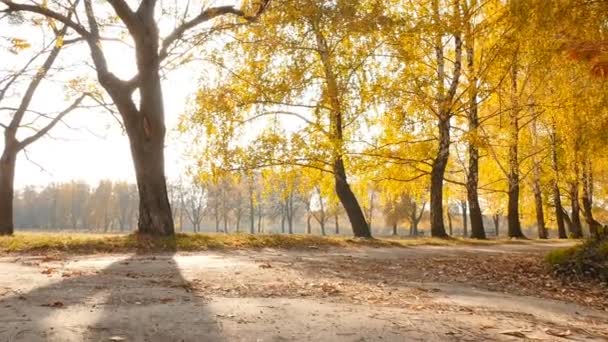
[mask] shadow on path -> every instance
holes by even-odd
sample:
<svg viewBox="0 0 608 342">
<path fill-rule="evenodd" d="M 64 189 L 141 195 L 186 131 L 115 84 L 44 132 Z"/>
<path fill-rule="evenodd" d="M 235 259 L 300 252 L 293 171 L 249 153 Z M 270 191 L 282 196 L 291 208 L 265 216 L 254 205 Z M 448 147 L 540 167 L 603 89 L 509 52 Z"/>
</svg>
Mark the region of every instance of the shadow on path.
<svg viewBox="0 0 608 342">
<path fill-rule="evenodd" d="M 192 294 L 174 259 L 172 254 L 150 256 L 136 255 L 116 261 L 116 257 L 86 259 L 81 260 L 78 269 L 87 271 L 70 273 L 69 268 L 60 281 L 40 287 L 36 287 L 31 291 L 3 298 L 0 302 L 0 341 L 223 341 L 220 327 L 214 314 L 208 312 L 203 299 Z M 24 281 L 46 281 L 46 275 L 23 277 Z M 22 284 L 30 287 L 36 284 Z"/>
</svg>

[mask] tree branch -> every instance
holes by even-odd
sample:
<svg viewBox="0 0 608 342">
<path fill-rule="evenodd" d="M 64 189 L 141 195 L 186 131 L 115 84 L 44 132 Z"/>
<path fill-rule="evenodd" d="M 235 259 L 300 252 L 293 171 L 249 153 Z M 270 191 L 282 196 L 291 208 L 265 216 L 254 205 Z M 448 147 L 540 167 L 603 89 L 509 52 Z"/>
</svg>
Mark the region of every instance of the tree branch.
<svg viewBox="0 0 608 342">
<path fill-rule="evenodd" d="M 75 31 L 80 35 L 85 38 L 89 38 L 92 34 L 88 31 L 81 25 L 71 20 L 69 17 L 51 10 L 48 8 L 41 5 L 37 5 L 19 4 L 14 2 L 10 0 L 0 0 L 0 2 L 7 6 L 8 8 L 0 11 L 0 13 L 28 12 L 40 14 L 46 17 L 54 19 L 60 22 L 69 27 Z"/>
<path fill-rule="evenodd" d="M 203 23 L 220 16 L 231 14 L 252 22 L 256 21 L 268 6 L 271 0 L 263 0 L 260 6 L 254 15 L 248 15 L 240 9 L 238 9 L 233 6 L 224 6 L 214 7 L 202 10 L 201 13 L 192 19 L 184 22 L 173 30 L 168 36 L 163 39 L 159 55 L 160 61 L 167 57 L 169 48 L 174 42 L 182 38 L 185 32 Z"/>
<path fill-rule="evenodd" d="M 33 135 L 19 142 L 17 146 L 18 150 L 21 150 L 39 139 L 45 135 L 59 122 L 69 113 L 76 109 L 83 100 L 89 94 L 83 94 L 78 98 L 68 107 L 61 112 L 48 124 Z"/>
</svg>

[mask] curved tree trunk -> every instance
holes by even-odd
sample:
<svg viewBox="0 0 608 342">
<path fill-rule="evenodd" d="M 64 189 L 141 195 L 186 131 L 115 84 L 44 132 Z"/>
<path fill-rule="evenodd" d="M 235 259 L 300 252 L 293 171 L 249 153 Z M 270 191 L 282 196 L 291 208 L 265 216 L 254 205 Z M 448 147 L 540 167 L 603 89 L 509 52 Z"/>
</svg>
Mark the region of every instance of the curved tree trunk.
<svg viewBox="0 0 608 342">
<path fill-rule="evenodd" d="M 327 87 L 327 96 L 329 97 L 331 105 L 330 122 L 330 138 L 334 146 L 333 169 L 336 193 L 345 210 L 351 224 L 354 236 L 357 237 L 370 238 L 372 234 L 361 207 L 348 182 L 344 164 L 343 151 L 344 138 L 343 131 L 343 108 L 340 99 L 340 95 L 341 91 L 332 64 L 332 58 L 330 54 L 330 49 L 322 31 L 317 22 L 312 23 L 319 55 L 324 68 L 324 74 Z"/>
</svg>

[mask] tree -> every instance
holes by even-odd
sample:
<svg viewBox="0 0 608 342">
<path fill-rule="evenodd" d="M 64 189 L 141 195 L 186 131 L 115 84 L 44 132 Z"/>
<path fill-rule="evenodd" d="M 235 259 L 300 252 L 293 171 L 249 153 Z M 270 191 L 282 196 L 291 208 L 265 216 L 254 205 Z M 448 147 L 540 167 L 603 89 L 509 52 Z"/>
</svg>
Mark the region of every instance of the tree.
<svg viewBox="0 0 608 342">
<path fill-rule="evenodd" d="M 199 181 L 195 181 L 187 185 L 187 186 L 184 190 L 183 200 L 183 205 L 186 215 L 192 226 L 195 233 L 200 231 L 200 227 L 207 201 L 207 196 L 205 187 Z"/>
<path fill-rule="evenodd" d="M 191 48 L 199 39 L 185 39 L 187 33 L 207 22 L 224 15 L 233 15 L 248 21 L 255 21 L 268 5 L 269 0 L 256 4 L 246 4 L 245 8 L 239 9 L 233 6 L 204 7 L 192 16 L 189 4 L 185 4 L 183 16 L 174 18 L 176 25 L 172 32 L 161 39 L 158 18 L 167 19 L 168 13 L 178 13 L 177 9 L 170 11 L 163 9 L 157 14 L 158 0 L 141 0 L 133 9 L 126 0 L 111 0 L 104 2 L 104 6 L 92 0 L 83 0 L 83 7 L 77 1 L 74 6 L 77 14 L 73 18 L 60 12 L 61 5 L 54 2 L 19 3 L 9 0 L 0 0 L 6 6 L 0 12 L 11 14 L 30 13 L 60 22 L 65 25 L 65 29 L 75 34 L 87 44 L 99 83 L 111 98 L 121 117 L 127 134 L 129 138 L 139 192 L 139 215 L 138 232 L 159 235 L 174 235 L 174 223 L 168 198 L 164 167 L 165 127 L 165 116 L 161 77 L 161 71 L 168 58 L 175 56 L 178 43 L 188 42 Z M 136 74 L 129 80 L 120 79 L 112 72 L 106 56 L 103 43 L 111 34 L 118 31 L 118 41 L 122 34 L 127 34 L 134 43 L 134 53 L 137 69 Z M 81 23 L 80 18 L 86 18 L 87 25 Z M 137 90 L 138 96 L 133 96 Z"/>
<path fill-rule="evenodd" d="M 14 230 L 13 214 L 14 190 L 14 180 L 16 167 L 17 155 L 27 147 L 43 137 L 60 122 L 69 113 L 78 107 L 84 98 L 84 94 L 74 100 L 72 104 L 58 113 L 44 113 L 31 110 L 30 106 L 39 87 L 51 70 L 66 43 L 65 37 L 68 27 L 58 28 L 54 26 L 53 32 L 54 38 L 50 45 L 45 47 L 28 60 L 23 67 L 0 79 L 0 112 L 9 112 L 11 117 L 8 123 L 0 122 L 0 126 L 4 131 L 4 148 L 0 160 L 0 235 L 12 235 Z M 10 91 L 18 92 L 20 79 L 25 77 L 36 66 L 36 72 L 27 83 L 17 107 L 11 107 L 10 105 L 2 106 L 7 99 Z M 18 139 L 19 132 L 23 127 L 35 129 L 34 133 L 22 139 Z M 25 121 L 28 115 L 36 115 L 41 120 L 47 119 L 47 122 L 41 125 L 35 125 L 36 119 L 31 123 Z M 22 50 L 28 47 L 28 43 L 20 40 L 14 40 L 18 50 Z M 45 58 L 41 64 L 36 64 L 39 58 Z M 70 9 L 67 18 L 71 18 L 72 13 Z"/>
<path fill-rule="evenodd" d="M 295 9 L 290 1 L 279 2 L 262 20 L 263 26 L 253 26 L 235 32 L 236 40 L 230 44 L 235 61 L 227 65 L 222 57 L 213 56 L 222 75 L 216 87 L 202 87 L 197 98 L 197 111 L 190 120 L 204 127 L 211 141 L 222 139 L 217 124 L 224 125 L 228 121 L 238 128 L 259 120 L 280 122 L 279 116 L 298 119 L 303 126 L 292 134 L 279 129 L 265 131 L 266 136 L 256 138 L 257 150 L 252 158 L 257 168 L 281 165 L 290 165 L 316 169 L 333 175 L 335 191 L 349 219 L 355 237 L 371 237 L 371 233 L 360 205 L 349 182 L 348 172 L 354 150 L 351 141 L 358 127 L 357 120 L 365 114 L 371 102 L 365 67 L 372 62 L 373 53 L 380 43 L 369 38 L 373 33 L 382 9 L 377 1 L 338 1 L 333 3 L 319 0 L 307 0 Z M 240 137 L 237 128 L 223 131 Z M 276 63 L 279 59 L 285 63 Z"/>
</svg>

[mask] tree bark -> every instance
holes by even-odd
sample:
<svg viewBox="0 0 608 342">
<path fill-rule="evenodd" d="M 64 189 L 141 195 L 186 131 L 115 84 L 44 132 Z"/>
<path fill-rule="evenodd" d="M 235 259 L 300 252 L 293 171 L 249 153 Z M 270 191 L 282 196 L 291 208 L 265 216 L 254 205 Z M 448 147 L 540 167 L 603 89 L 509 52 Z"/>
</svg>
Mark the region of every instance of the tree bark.
<svg viewBox="0 0 608 342">
<path fill-rule="evenodd" d="M 535 201 L 535 206 L 536 216 L 538 235 L 539 239 L 547 239 L 548 237 L 547 230 L 545 224 L 544 216 L 543 207 L 542 193 L 540 187 L 540 183 L 538 179 L 535 179 L 533 189 Z"/>
<path fill-rule="evenodd" d="M 519 213 L 520 176 L 519 171 L 519 156 L 518 152 L 519 142 L 519 99 L 517 79 L 518 75 L 517 55 L 514 59 L 511 72 L 511 100 L 512 108 L 509 112 L 510 135 L 509 144 L 509 162 L 508 185 L 508 236 L 511 238 L 525 238 L 521 228 Z"/>
<path fill-rule="evenodd" d="M 253 193 L 250 192 L 249 200 L 250 218 L 250 234 L 255 234 L 255 210 Z"/>
<path fill-rule="evenodd" d="M 571 208 L 571 221 L 572 223 L 571 228 L 571 232 L 572 238 L 579 239 L 583 237 L 582 228 L 580 217 L 580 208 L 578 200 L 579 200 L 578 196 L 579 192 L 578 185 L 578 181 L 575 181 L 570 184 Z"/>
<path fill-rule="evenodd" d="M 355 237 L 370 238 L 372 237 L 371 231 L 356 197 L 350 188 L 344 168 L 342 157 L 337 157 L 334 164 L 335 186 L 336 192 L 343 206 L 352 226 L 353 232 Z"/>
<path fill-rule="evenodd" d="M 162 139 L 150 139 L 143 130 L 143 125 L 141 131 L 132 127 L 126 130 L 130 138 L 132 155 L 135 167 L 139 198 L 139 213 L 138 232 L 156 235 L 169 236 L 174 234 L 174 224 L 171 209 L 168 198 L 164 168 L 164 135 Z"/>
<path fill-rule="evenodd" d="M 467 28 L 465 38 L 467 61 L 467 67 L 469 74 L 470 81 L 469 90 L 469 109 L 467 114 L 469 139 L 468 140 L 468 166 L 466 184 L 467 196 L 471 226 L 471 237 L 475 239 L 486 239 L 484 224 L 478 196 L 479 170 L 479 149 L 477 145 L 479 140 L 478 133 L 479 126 L 478 103 L 477 71 L 475 67 L 474 57 L 475 53 L 475 40 L 472 32 L 470 18 L 466 25 Z M 471 4 L 475 7 L 476 3 Z"/>
<path fill-rule="evenodd" d="M 453 230 L 452 217 L 450 211 L 449 206 L 448 204 L 447 213 L 448 223 L 449 231 L 449 235 L 452 236 L 453 236 Z"/>
<path fill-rule="evenodd" d="M 450 136 L 450 121 L 449 116 L 446 118 L 440 118 L 438 123 L 439 135 L 439 148 L 437 156 L 434 160 L 431 173 L 431 188 L 430 192 L 431 200 L 430 214 L 431 234 L 434 237 L 444 238 L 449 237 L 445 229 L 443 217 L 444 212 L 443 207 L 443 184 L 445 172 L 449 158 Z"/>
<path fill-rule="evenodd" d="M 586 159 L 583 169 L 582 181 L 583 183 L 583 191 L 582 200 L 584 216 L 587 223 L 589 227 L 589 232 L 592 237 L 599 238 L 599 232 L 602 226 L 599 222 L 594 219 L 593 214 L 593 176 L 591 162 L 589 159 Z"/>
<path fill-rule="evenodd" d="M 311 222 L 312 216 L 309 211 L 309 214 L 307 216 L 307 234 L 312 234 L 312 227 Z"/>
<path fill-rule="evenodd" d="M 334 144 L 333 169 L 336 193 L 345 210 L 351 224 L 353 231 L 354 237 L 371 238 L 372 234 L 361 207 L 348 182 L 344 164 L 343 151 L 344 136 L 343 133 L 343 111 L 342 104 L 340 100 L 340 88 L 336 77 L 334 73 L 331 57 L 331 51 L 320 27 L 318 22 L 313 21 L 313 30 L 315 34 L 319 56 L 323 65 L 327 89 L 327 93 L 331 103 L 330 124 L 330 136 L 331 140 Z"/>
<path fill-rule="evenodd" d="M 334 214 L 335 226 L 335 234 L 338 235 L 340 234 L 340 230 L 339 215 L 338 211 L 336 208 L 336 213 Z"/>
<path fill-rule="evenodd" d="M 558 239 L 565 239 L 568 237 L 566 231 L 564 220 L 564 214 L 561 201 L 561 196 L 559 186 L 559 170 L 557 144 L 557 137 L 556 124 L 553 120 L 552 127 L 551 135 L 552 157 L 552 165 L 554 174 L 553 187 L 553 199 L 555 210 L 556 221 L 558 228 Z"/>
<path fill-rule="evenodd" d="M 468 231 L 467 212 L 467 201 L 465 200 L 466 201 L 461 201 L 462 214 L 463 228 L 463 235 L 464 237 L 468 237 Z"/>
<path fill-rule="evenodd" d="M 14 190 L 14 180 L 16 164 L 16 152 L 7 145 L 3 154 L 0 160 L 0 235 L 12 235 L 14 231 L 13 212 Z"/>
<path fill-rule="evenodd" d="M 492 218 L 493 218 L 494 225 L 496 238 L 499 238 L 500 219 L 500 215 L 496 214 L 494 214 Z"/>
<path fill-rule="evenodd" d="M 565 208 L 561 207 L 562 215 L 564 221 L 568 232 L 570 232 L 572 235 L 573 223 L 570 217 L 566 211 Z"/>
</svg>

